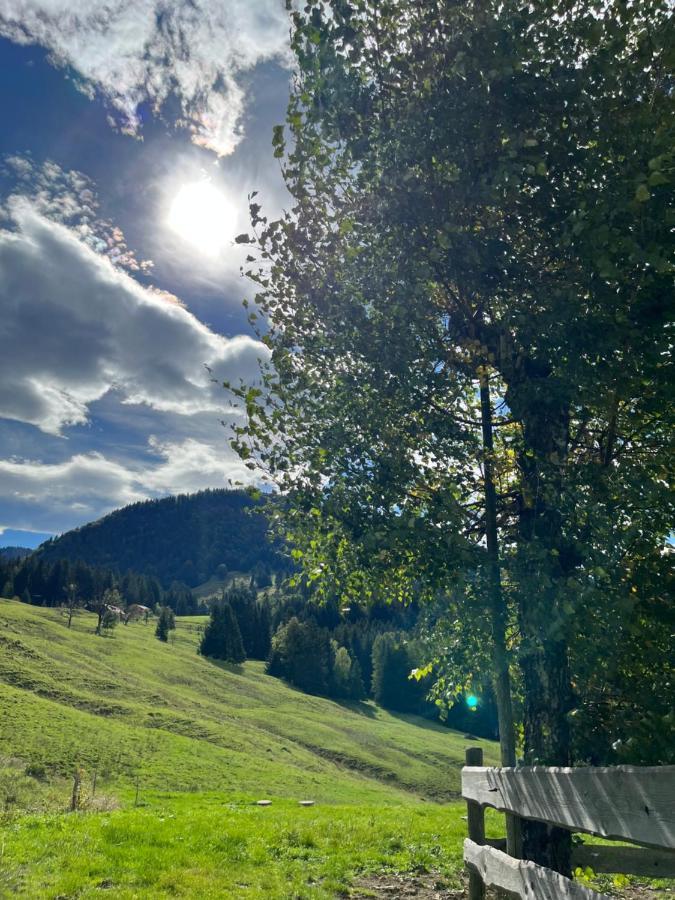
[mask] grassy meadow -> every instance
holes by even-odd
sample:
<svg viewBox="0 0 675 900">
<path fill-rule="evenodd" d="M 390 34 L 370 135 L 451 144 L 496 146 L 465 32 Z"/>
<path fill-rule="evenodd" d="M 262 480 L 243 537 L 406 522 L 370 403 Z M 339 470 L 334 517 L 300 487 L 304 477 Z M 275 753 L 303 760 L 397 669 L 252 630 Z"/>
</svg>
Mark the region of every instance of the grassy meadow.
<svg viewBox="0 0 675 900">
<path fill-rule="evenodd" d="M 204 659 L 195 654 L 202 618 L 181 618 L 168 645 L 155 639 L 153 622 L 119 625 L 109 637 L 94 636 L 95 616 L 82 611 L 75 616 L 70 631 L 61 612 L 0 599 L 0 898 L 175 898 L 234 898 L 244 900 L 306 900 L 393 895 L 362 888 L 362 878 L 383 873 L 431 873 L 432 889 L 460 887 L 465 806 L 459 799 L 460 768 L 469 739 L 426 720 L 390 714 L 371 703 L 344 704 L 302 693 L 265 674 L 261 662 L 233 666 Z M 627 894 L 605 875 L 597 885 L 617 896 L 673 898 L 672 883 L 653 884 L 659 893 Z M 69 812 L 75 771 L 81 772 L 80 809 Z M 504 833 L 500 815 L 488 810 L 489 835 Z M 487 763 L 498 762 L 496 745 L 481 740 Z M 267 808 L 255 805 L 260 798 L 273 801 Z M 314 806 L 300 807 L 300 800 L 314 800 Z"/>
<path fill-rule="evenodd" d="M 468 741 L 461 735 L 415 717 L 392 715 L 370 703 L 344 704 L 303 694 L 264 674 L 262 663 L 249 662 L 239 667 L 206 660 L 195 654 L 201 618 L 182 618 L 168 645 L 155 640 L 153 623 L 120 624 L 108 638 L 93 635 L 95 616 L 81 611 L 69 631 L 62 613 L 0 600 L 0 805 L 2 812 L 0 896 L 61 897 L 159 897 L 326 898 L 344 895 L 361 872 L 434 870 L 450 884 L 457 884 L 465 825 L 459 794 L 459 771 Z M 67 813 L 75 770 L 82 771 L 82 812 Z M 483 741 L 487 761 L 497 762 L 496 746 Z M 272 799 L 270 808 L 255 806 L 257 799 Z M 315 800 L 314 807 L 299 807 L 299 800 Z"/>
</svg>

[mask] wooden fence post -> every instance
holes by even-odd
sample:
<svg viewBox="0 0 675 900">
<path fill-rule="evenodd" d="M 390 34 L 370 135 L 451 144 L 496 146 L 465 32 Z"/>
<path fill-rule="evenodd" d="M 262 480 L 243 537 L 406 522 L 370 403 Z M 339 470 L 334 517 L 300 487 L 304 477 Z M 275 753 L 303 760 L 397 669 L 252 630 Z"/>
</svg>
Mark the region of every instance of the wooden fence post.
<svg viewBox="0 0 675 900">
<path fill-rule="evenodd" d="M 76 811 L 80 808 L 81 800 L 81 789 L 82 769 L 76 768 L 74 775 L 73 786 L 71 798 L 70 809 L 72 811 Z"/>
<path fill-rule="evenodd" d="M 484 810 L 482 806 L 473 801 L 467 801 L 467 813 L 468 835 L 471 840 L 480 845 L 485 844 L 485 833 Z M 484 900 L 485 894 L 485 888 L 481 876 L 470 868 L 469 873 L 469 900 Z M 470 766 L 483 766 L 483 752 L 481 748 L 473 747 L 465 749 L 465 765 Z"/>
</svg>

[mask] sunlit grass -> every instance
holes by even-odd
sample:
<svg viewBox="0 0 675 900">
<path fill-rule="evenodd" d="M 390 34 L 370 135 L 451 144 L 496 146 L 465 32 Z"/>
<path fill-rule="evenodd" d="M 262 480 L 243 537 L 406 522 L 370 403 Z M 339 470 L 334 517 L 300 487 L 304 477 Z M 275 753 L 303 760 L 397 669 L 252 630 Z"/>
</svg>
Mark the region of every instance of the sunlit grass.
<svg viewBox="0 0 675 900">
<path fill-rule="evenodd" d="M 334 898 L 362 871 L 430 869 L 456 883 L 466 825 L 463 804 L 442 802 L 459 797 L 459 772 L 467 739 L 421 718 L 391 715 L 370 703 L 347 705 L 305 695 L 264 674 L 261 662 L 235 667 L 213 663 L 196 655 L 199 618 L 181 620 L 170 644 L 156 641 L 152 625 L 120 625 L 109 639 L 93 635 L 94 616 L 81 612 L 69 631 L 60 612 L 0 600 L 0 755 L 0 803 L 2 822 L 0 896 L 57 897 L 153 897 Z M 81 770 L 83 812 L 67 813 L 74 771 Z M 496 761 L 495 745 L 482 741 L 488 761 Z M 254 805 L 259 798 L 273 799 L 269 809 Z M 314 799 L 316 806 L 301 809 L 300 799 Z"/>
<path fill-rule="evenodd" d="M 35 897 L 98 896 L 102 886 L 108 889 L 106 896 L 125 898 L 151 896 L 266 898 L 334 898 L 362 871 L 437 871 L 457 885 L 464 828 L 459 804 L 398 809 L 391 806 L 332 806 L 303 809 L 287 801 L 274 802 L 270 808 L 259 808 L 244 800 L 225 801 L 216 795 L 180 796 L 160 798 L 148 808 L 120 810 L 109 814 L 66 814 L 25 817 L 6 831 L 2 888 Z"/>
</svg>

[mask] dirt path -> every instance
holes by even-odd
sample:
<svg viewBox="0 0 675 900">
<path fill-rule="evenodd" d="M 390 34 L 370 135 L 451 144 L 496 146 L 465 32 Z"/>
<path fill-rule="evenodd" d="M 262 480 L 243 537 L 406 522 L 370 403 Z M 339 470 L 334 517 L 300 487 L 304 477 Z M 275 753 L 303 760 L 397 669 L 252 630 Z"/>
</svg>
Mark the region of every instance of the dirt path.
<svg viewBox="0 0 675 900">
<path fill-rule="evenodd" d="M 394 900 L 412 898 L 416 900 L 462 900 L 467 896 L 464 890 L 450 889 L 440 875 L 432 873 L 409 875 L 383 874 L 364 877 L 358 880 L 354 888 L 349 895 L 350 900 L 366 900 L 366 898 L 379 898 L 389 900 Z"/>
<path fill-rule="evenodd" d="M 468 895 L 465 887 L 460 889 L 450 887 L 438 873 L 411 874 L 390 874 L 369 875 L 358 880 L 348 896 L 350 900 L 416 900 L 466 900 Z M 614 889 L 611 894 L 619 900 L 675 900 L 675 894 L 668 889 L 658 890 L 643 886 L 632 886 L 621 889 Z M 485 900 L 496 900 L 495 894 L 488 892 Z"/>
</svg>

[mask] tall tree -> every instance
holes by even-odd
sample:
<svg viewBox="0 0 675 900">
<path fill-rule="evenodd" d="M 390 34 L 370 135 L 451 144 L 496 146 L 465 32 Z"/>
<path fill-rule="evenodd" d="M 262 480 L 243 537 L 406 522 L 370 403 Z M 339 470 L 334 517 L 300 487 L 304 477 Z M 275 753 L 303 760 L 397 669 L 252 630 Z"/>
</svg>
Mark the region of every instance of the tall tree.
<svg viewBox="0 0 675 900">
<path fill-rule="evenodd" d="M 293 47 L 299 67 L 286 117 L 293 147 L 287 154 L 281 126 L 273 138 L 294 206 L 281 220 L 269 223 L 252 197 L 253 243 L 248 274 L 259 286 L 253 320 L 262 313 L 272 360 L 259 385 L 238 388 L 249 422 L 235 429 L 234 445 L 250 466 L 261 465 L 283 486 L 290 501 L 284 524 L 307 577 L 360 594 L 386 579 L 393 596 L 446 597 L 448 621 L 459 622 L 469 641 L 489 639 L 505 762 L 512 754 L 505 694 L 514 651 L 523 685 L 526 760 L 567 765 L 573 758 L 572 714 L 579 704 L 572 675 L 584 670 L 578 649 L 605 640 L 607 621 L 625 622 L 632 595 L 646 601 L 658 579 L 636 575 L 661 568 L 656 555 L 672 522 L 672 427 L 669 241 L 674 99 L 667 61 L 673 26 L 665 0 L 529 4 L 498 0 L 415 3 L 404 0 L 310 0 L 293 18 Z M 529 825 L 524 853 L 561 871 L 569 871 L 569 844 Z"/>
<path fill-rule="evenodd" d="M 296 617 L 292 617 L 287 624 L 279 628 L 273 637 L 268 667 L 268 673 L 285 679 L 298 688 L 313 694 L 329 694 L 330 690 L 333 665 L 333 655 L 328 633 L 319 627 L 313 619 L 301 623 Z"/>
<path fill-rule="evenodd" d="M 72 618 L 75 610 L 81 606 L 82 602 L 78 592 L 78 584 L 75 582 L 70 582 L 67 586 L 67 591 L 65 607 L 67 618 L 67 626 L 70 630 L 72 622 Z"/>
<path fill-rule="evenodd" d="M 200 642 L 199 651 L 201 655 L 234 663 L 242 663 L 245 658 L 245 653 L 241 635 L 237 621 L 231 606 L 227 601 L 220 601 L 213 604 L 211 609 L 210 618 Z"/>
<path fill-rule="evenodd" d="M 155 632 L 155 636 L 162 642 L 168 642 L 170 631 L 175 629 L 175 616 L 173 610 L 168 606 L 163 606 L 160 612 Z"/>
</svg>

